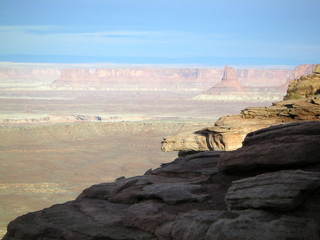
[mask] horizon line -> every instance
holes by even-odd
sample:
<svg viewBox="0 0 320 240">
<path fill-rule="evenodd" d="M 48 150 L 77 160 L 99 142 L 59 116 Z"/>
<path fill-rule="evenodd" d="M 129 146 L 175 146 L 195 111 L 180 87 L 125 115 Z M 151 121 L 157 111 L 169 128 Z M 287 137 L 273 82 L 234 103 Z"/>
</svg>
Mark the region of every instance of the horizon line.
<svg viewBox="0 0 320 240">
<path fill-rule="evenodd" d="M 72 62 L 64 63 L 66 62 L 37 62 L 9 61 L 0 61 L 0 67 L 3 67 L 3 65 L 30 65 L 28 66 L 36 65 L 40 65 L 47 66 L 45 65 L 66 67 L 70 66 L 87 67 L 92 67 L 97 66 L 104 67 L 108 66 L 113 67 L 158 67 L 179 68 L 183 67 L 194 68 L 223 68 L 226 66 L 237 68 L 257 68 L 280 69 L 291 69 L 302 64 L 294 64 L 290 65 L 282 64 L 228 64 L 201 64 L 183 63 L 179 64 L 175 63 L 127 63 L 105 62 L 86 62 L 82 63 Z M 313 62 L 309 64 L 314 64 Z M 308 64 L 310 63 L 305 63 Z"/>
</svg>

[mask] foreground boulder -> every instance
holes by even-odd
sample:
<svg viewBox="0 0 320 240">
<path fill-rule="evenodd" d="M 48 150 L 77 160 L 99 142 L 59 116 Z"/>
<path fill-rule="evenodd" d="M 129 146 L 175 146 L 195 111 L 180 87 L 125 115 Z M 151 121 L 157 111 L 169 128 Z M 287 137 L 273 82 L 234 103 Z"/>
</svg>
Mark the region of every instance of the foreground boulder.
<svg viewBox="0 0 320 240">
<path fill-rule="evenodd" d="M 229 218 L 222 218 L 212 224 L 205 235 L 205 240 L 225 239 L 230 240 L 234 239 L 241 240 L 275 240 L 273 239 L 281 240 L 296 239 L 315 240 L 319 240 L 319 226 L 313 219 L 297 217 L 286 215 L 279 215 L 260 211 L 248 210 L 250 211 L 236 212 L 237 215 Z"/>
<path fill-rule="evenodd" d="M 226 195 L 225 199 L 229 209 L 233 210 L 240 209 L 246 209 L 250 208 L 259 209 L 288 210 L 294 209 L 302 203 L 308 197 L 308 193 L 312 193 L 316 189 L 320 188 L 320 173 L 316 172 L 309 172 L 298 170 L 285 170 L 272 173 L 268 173 L 249 178 L 242 179 L 233 182 Z"/>
<path fill-rule="evenodd" d="M 319 144 L 320 122 L 302 122 L 263 129 L 252 133 L 246 138 L 243 150 L 248 155 L 241 161 L 255 164 L 255 158 L 260 154 L 259 161 L 266 165 L 270 164 L 271 168 L 240 167 L 228 172 L 221 164 L 232 160 L 242 149 L 232 152 L 222 152 L 210 151 L 185 155 L 154 170 L 148 170 L 145 175 L 129 178 L 119 178 L 115 182 L 98 184 L 83 191 L 76 200 L 61 204 L 19 217 L 8 225 L 8 231 L 3 240 L 166 240 L 213 240 L 217 239 L 230 240 L 271 240 L 276 239 L 284 240 L 293 239 L 316 240 L 320 239 L 320 177 L 319 158 L 320 148 Z M 279 159 L 271 149 L 275 147 L 279 149 L 290 149 L 291 151 L 282 150 L 283 159 Z M 281 165 L 275 164 L 276 160 L 281 160 Z M 291 164 L 293 159 L 300 164 Z M 314 139 L 316 145 L 312 145 Z"/>
</svg>

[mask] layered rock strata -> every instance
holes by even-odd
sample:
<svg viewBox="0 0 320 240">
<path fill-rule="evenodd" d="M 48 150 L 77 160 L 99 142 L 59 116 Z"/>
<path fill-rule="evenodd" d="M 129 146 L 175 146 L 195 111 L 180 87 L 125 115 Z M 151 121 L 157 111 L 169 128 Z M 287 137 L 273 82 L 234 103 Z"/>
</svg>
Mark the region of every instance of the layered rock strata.
<svg viewBox="0 0 320 240">
<path fill-rule="evenodd" d="M 205 152 L 188 155 L 179 158 L 154 170 L 149 170 L 142 176 L 127 178 L 122 177 L 111 183 L 97 184 L 83 191 L 76 200 L 53 206 L 44 210 L 24 215 L 11 222 L 4 240 L 51 240 L 55 239 L 72 240 L 96 240 L 100 239 L 117 240 L 203 240 L 226 239 L 250 240 L 254 239 L 265 240 L 277 239 L 282 240 L 293 239 L 316 240 L 320 239 L 320 164 L 319 160 L 320 144 L 320 123 L 315 121 L 281 125 L 281 127 L 271 127 L 248 135 L 243 148 L 234 152 Z M 235 168 L 231 171 L 222 166 L 239 163 L 230 162 L 234 153 L 236 160 L 240 150 L 250 156 L 244 160 L 245 168 Z M 283 150 L 280 160 L 272 151 L 265 151 L 267 146 Z M 253 158 L 259 155 L 264 167 L 260 168 Z M 299 156 L 293 165 L 290 159 L 293 156 Z M 275 164 L 276 160 L 282 161 L 281 167 Z"/>
<path fill-rule="evenodd" d="M 290 69 L 257 69 L 253 68 L 245 69 L 235 69 L 227 66 L 225 70 L 218 68 L 197 68 L 193 67 L 189 68 L 142 67 L 126 68 L 72 68 L 62 69 L 59 78 L 51 84 L 53 88 L 102 88 L 106 89 L 111 88 L 122 88 L 130 89 L 134 88 L 157 89 L 199 89 L 203 91 L 211 87 L 215 84 L 223 91 L 224 87 L 236 87 L 237 91 L 242 89 L 241 85 L 255 87 L 270 87 L 275 89 L 279 86 L 286 83 L 294 71 Z M 223 83 L 219 83 L 221 79 L 221 75 L 225 80 Z M 266 82 L 267 86 L 262 85 Z"/>
</svg>

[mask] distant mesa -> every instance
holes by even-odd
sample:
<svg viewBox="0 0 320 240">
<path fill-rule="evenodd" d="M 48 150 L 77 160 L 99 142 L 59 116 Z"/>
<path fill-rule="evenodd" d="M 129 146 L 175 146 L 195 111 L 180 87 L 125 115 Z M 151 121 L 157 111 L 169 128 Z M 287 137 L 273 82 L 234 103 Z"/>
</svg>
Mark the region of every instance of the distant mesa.
<svg viewBox="0 0 320 240">
<path fill-rule="evenodd" d="M 284 85 L 287 81 L 288 77 L 292 75 L 292 70 L 288 69 L 257 69 L 253 68 L 243 69 L 237 69 L 228 66 L 223 69 L 219 68 L 148 68 L 144 67 L 130 68 L 76 68 L 62 69 L 60 76 L 57 80 L 52 83 L 52 87 L 57 88 L 121 88 L 172 89 L 193 89 L 205 91 L 209 89 L 207 93 L 212 94 L 220 94 L 224 92 L 246 92 L 245 88 L 252 87 L 276 87 Z"/>
<path fill-rule="evenodd" d="M 32 64 L 28 65 L 10 64 L 0 65 L 0 80 L 13 84 L 15 86 L 4 85 L 8 88 L 31 88 L 37 90 L 38 85 L 48 89 L 59 90 L 67 89 L 74 90 L 142 90 L 146 91 L 151 90 L 167 90 L 192 91 L 203 92 L 200 96 L 194 98 L 198 100 L 260 100 L 279 100 L 284 94 L 290 82 L 304 75 L 311 74 L 314 69 L 315 65 L 310 64 L 300 65 L 294 69 L 274 68 L 237 68 L 226 66 L 224 69 L 219 67 L 167 67 L 145 66 L 134 66 L 130 67 L 126 66 L 111 67 L 98 65 L 97 66 L 81 65 L 42 65 Z"/>
</svg>

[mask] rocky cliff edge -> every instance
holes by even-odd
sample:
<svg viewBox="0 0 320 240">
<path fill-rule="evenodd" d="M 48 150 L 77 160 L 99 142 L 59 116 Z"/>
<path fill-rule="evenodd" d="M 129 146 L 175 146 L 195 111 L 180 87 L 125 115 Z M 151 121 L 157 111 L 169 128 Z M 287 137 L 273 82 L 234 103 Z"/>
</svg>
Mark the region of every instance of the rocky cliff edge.
<svg viewBox="0 0 320 240">
<path fill-rule="evenodd" d="M 173 151 L 189 152 L 190 151 L 228 151 L 237 149 L 241 147 L 243 141 L 248 133 L 271 126 L 285 123 L 301 121 L 320 120 L 320 65 L 314 65 L 313 69 L 313 73 L 292 81 L 289 85 L 286 96 L 283 101 L 278 102 L 269 107 L 253 107 L 242 110 L 240 114 L 237 115 L 225 116 L 217 120 L 213 125 L 195 132 L 184 132 L 177 135 L 164 138 L 161 149 L 166 152 Z"/>
</svg>

